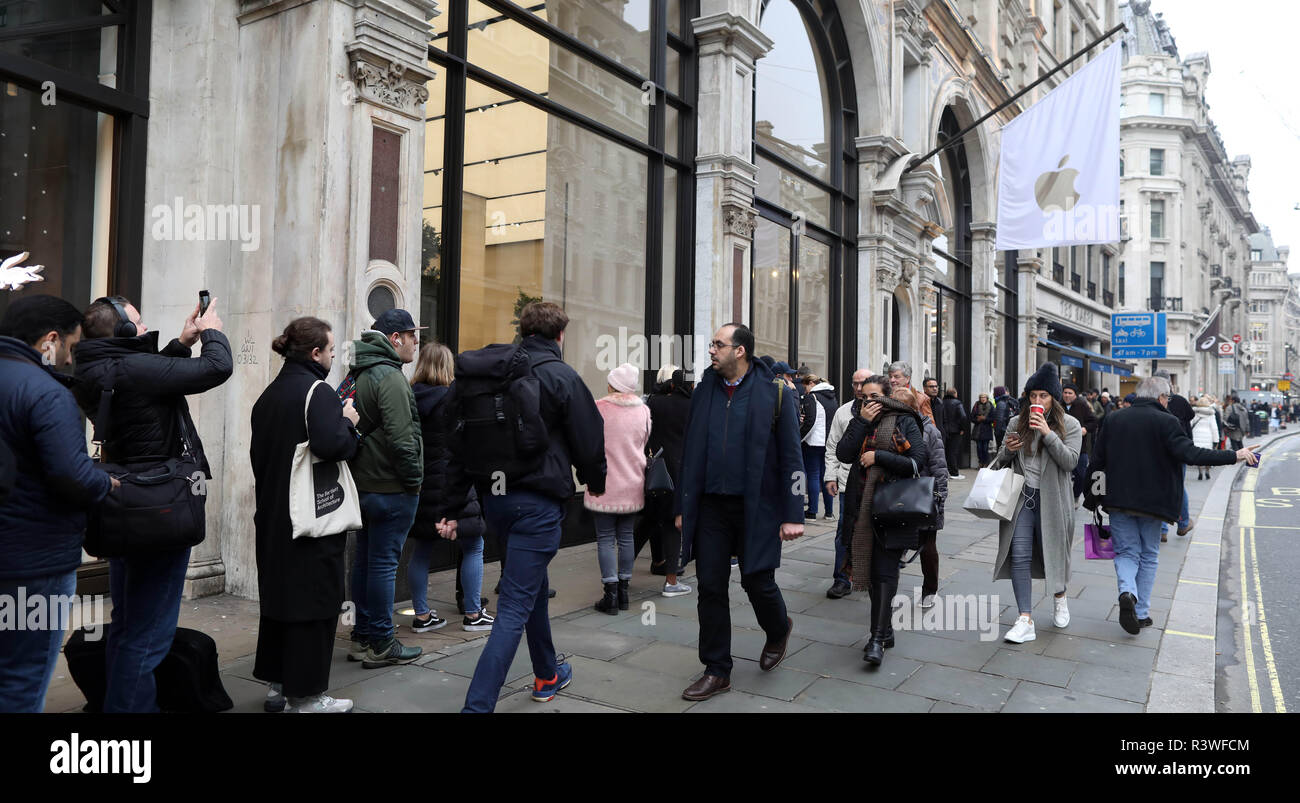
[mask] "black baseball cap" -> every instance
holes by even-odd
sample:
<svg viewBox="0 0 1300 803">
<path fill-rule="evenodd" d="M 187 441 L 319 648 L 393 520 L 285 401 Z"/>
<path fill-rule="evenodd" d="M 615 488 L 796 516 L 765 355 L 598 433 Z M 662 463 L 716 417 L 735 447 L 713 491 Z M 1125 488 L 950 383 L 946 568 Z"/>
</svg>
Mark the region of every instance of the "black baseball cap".
<svg viewBox="0 0 1300 803">
<path fill-rule="evenodd" d="M 795 370 L 787 363 L 783 361 L 775 363 L 772 367 L 773 373 L 780 375 L 787 375 L 794 374 Z"/>
<path fill-rule="evenodd" d="M 401 309 L 395 308 L 386 311 L 377 318 L 371 328 L 387 335 L 401 332 L 421 330 L 429 328 L 422 326 L 417 326 L 408 311 Z"/>
</svg>

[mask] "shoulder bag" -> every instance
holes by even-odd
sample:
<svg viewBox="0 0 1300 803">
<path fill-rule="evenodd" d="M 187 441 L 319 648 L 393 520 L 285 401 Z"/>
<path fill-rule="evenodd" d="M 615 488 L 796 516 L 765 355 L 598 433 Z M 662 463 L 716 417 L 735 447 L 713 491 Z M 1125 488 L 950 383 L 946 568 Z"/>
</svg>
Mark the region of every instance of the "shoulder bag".
<svg viewBox="0 0 1300 803">
<path fill-rule="evenodd" d="M 296 445 L 289 479 L 289 510 L 293 530 L 292 537 L 320 537 L 361 529 L 362 521 L 358 492 L 347 463 L 322 460 L 311 453 L 308 413 L 312 396 L 318 386 L 326 383 L 318 379 L 308 390 L 304 407 L 304 421 L 308 436 L 306 440 Z"/>
<path fill-rule="evenodd" d="M 88 513 L 84 549 L 93 556 L 103 558 L 127 557 L 188 548 L 203 542 L 205 535 L 205 507 L 207 482 L 210 478 L 202 452 L 191 443 L 183 398 L 174 407 L 182 453 L 180 457 L 146 458 L 126 463 L 97 462 L 97 467 L 119 481 L 121 486 L 108 494 L 100 505 Z M 112 426 L 112 403 L 120 362 L 110 373 L 108 386 L 101 392 L 93 442 L 98 446 L 108 439 Z"/>
<path fill-rule="evenodd" d="M 871 505 L 873 523 L 882 529 L 909 527 L 925 528 L 934 524 L 936 520 L 936 508 L 934 492 L 934 477 L 921 477 L 916 462 L 910 458 L 913 468 L 913 476 L 899 478 L 876 486 Z"/>
</svg>

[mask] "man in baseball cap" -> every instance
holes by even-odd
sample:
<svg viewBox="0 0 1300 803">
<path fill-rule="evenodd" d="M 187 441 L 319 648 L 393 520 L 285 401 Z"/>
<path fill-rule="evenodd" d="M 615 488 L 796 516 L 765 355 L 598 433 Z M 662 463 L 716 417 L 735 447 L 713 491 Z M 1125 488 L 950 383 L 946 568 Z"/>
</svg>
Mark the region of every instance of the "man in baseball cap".
<svg viewBox="0 0 1300 803">
<path fill-rule="evenodd" d="M 351 583 L 356 617 L 348 658 L 368 669 L 411 663 L 423 653 L 421 648 L 401 644 L 396 638 L 392 615 L 395 577 L 404 541 L 416 514 L 424 473 L 422 431 L 413 392 L 402 371 L 403 364 L 415 361 L 420 328 L 405 309 L 391 309 L 382 313 L 354 344 L 351 374 L 355 379 L 355 405 L 360 417 L 358 430 L 365 435 L 350 466 L 359 493 L 363 525 L 357 536 Z"/>
</svg>

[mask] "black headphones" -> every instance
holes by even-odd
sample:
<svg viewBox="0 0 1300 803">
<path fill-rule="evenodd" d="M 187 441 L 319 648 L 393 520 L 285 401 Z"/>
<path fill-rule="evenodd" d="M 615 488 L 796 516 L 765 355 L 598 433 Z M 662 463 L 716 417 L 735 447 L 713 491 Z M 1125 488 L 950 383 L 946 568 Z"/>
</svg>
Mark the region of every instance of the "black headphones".
<svg viewBox="0 0 1300 803">
<path fill-rule="evenodd" d="M 138 334 L 135 324 L 131 322 L 124 306 L 125 299 L 118 297 L 101 297 L 94 303 L 107 303 L 114 309 L 120 319 L 114 324 L 113 337 L 134 337 Z"/>
</svg>

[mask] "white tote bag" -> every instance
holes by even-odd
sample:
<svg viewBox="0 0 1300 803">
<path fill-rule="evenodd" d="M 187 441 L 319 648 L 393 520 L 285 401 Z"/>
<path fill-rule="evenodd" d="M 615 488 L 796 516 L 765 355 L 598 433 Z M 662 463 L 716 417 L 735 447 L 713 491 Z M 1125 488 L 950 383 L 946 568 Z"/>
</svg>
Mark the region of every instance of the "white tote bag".
<svg viewBox="0 0 1300 803">
<path fill-rule="evenodd" d="M 971 491 L 963 506 L 965 510 L 980 518 L 1010 521 L 1014 513 L 1018 497 L 1024 485 L 1024 477 L 1008 467 L 996 470 L 985 468 L 979 470 Z"/>
<path fill-rule="evenodd" d="M 362 523 L 358 492 L 346 461 L 324 461 L 311 454 L 309 438 L 296 446 L 290 476 L 289 505 L 294 538 L 305 537 L 319 537 L 361 529 Z M 318 385 L 327 384 L 319 379 L 308 391 L 304 411 L 305 424 L 312 395 Z"/>
</svg>

